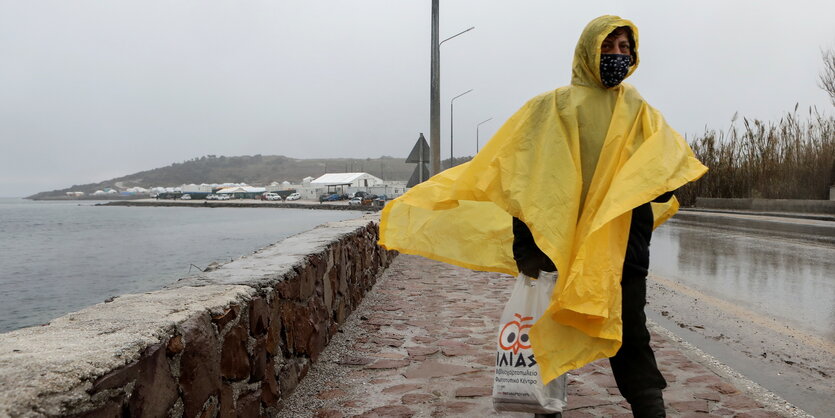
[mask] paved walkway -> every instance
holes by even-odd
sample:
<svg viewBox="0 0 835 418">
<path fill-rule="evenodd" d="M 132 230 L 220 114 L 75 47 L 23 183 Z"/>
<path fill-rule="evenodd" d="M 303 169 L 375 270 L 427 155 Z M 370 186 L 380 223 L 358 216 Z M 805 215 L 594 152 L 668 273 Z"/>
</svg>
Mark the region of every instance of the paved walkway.
<svg viewBox="0 0 835 418">
<path fill-rule="evenodd" d="M 498 414 L 492 409 L 491 397 L 498 319 L 512 287 L 513 279 L 507 275 L 475 272 L 414 256 L 400 255 L 381 278 L 358 311 L 354 313 L 285 405 L 280 417 L 375 417 L 380 416 L 413 417 L 448 416 L 481 417 L 491 416 L 528 417 L 532 414 Z M 762 417 L 803 416 L 802 412 L 761 392 L 752 391 L 750 383 L 721 372 L 700 354 L 681 344 L 663 329 L 653 326 L 653 343 L 661 370 L 669 384 L 665 396 L 669 416 L 695 417 L 700 416 Z M 568 406 L 563 417 L 631 417 L 629 405 L 620 397 L 606 359 L 570 373 Z"/>
</svg>

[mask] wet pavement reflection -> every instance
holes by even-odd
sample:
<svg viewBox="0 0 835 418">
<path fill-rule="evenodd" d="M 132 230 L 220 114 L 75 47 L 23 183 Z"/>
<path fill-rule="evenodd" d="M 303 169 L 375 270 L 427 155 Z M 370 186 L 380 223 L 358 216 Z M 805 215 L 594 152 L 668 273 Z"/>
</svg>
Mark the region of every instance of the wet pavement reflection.
<svg viewBox="0 0 835 418">
<path fill-rule="evenodd" d="M 721 231 L 721 229 L 693 227 L 671 221 L 653 232 L 650 273 L 675 281 L 708 294 L 737 304 L 753 311 L 785 321 L 789 325 L 801 328 L 830 341 L 835 341 L 835 246 L 788 240 L 781 238 Z"/>
</svg>

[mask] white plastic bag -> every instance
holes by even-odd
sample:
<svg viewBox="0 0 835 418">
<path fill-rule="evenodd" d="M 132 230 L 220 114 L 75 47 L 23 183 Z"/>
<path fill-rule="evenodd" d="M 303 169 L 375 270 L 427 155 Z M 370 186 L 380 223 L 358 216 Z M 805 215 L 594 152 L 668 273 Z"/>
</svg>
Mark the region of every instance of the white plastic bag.
<svg viewBox="0 0 835 418">
<path fill-rule="evenodd" d="M 547 308 L 556 280 L 556 273 L 541 272 L 539 279 L 532 279 L 523 274 L 519 275 L 510 298 L 503 311 L 499 328 L 496 363 L 493 391 L 493 404 L 496 411 L 510 411 L 534 413 L 548 413 L 561 412 L 566 404 L 566 376 L 562 375 L 547 385 L 542 384 L 538 365 L 531 349 L 528 331 Z"/>
</svg>

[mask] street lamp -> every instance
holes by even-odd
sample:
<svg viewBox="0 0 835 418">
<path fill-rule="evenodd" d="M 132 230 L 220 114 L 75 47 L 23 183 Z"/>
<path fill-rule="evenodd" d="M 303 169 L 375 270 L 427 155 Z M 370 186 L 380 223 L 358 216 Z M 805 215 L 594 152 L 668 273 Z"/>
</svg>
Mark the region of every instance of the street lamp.
<svg viewBox="0 0 835 418">
<path fill-rule="evenodd" d="M 473 91 L 473 89 L 464 92 L 454 97 L 450 101 L 450 168 L 454 167 L 453 152 L 453 146 L 454 116 L 454 100 L 469 93 Z"/>
<path fill-rule="evenodd" d="M 477 124 L 476 145 L 476 153 L 478 153 L 479 149 L 479 127 L 483 124 L 493 119 L 493 117 L 491 117 Z"/>
<path fill-rule="evenodd" d="M 439 46 L 443 44 L 443 43 L 456 37 L 472 30 L 476 28 L 473 26 L 452 36 L 449 37 L 439 42 Z"/>
</svg>

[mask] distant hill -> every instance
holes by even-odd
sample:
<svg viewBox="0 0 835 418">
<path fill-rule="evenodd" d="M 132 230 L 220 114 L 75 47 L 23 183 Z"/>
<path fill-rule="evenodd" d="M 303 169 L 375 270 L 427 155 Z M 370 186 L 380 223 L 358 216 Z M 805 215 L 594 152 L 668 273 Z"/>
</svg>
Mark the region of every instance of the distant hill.
<svg viewBox="0 0 835 418">
<path fill-rule="evenodd" d="M 378 158 L 355 159 L 347 158 L 321 159 L 298 159 L 282 156 L 266 156 L 262 155 L 229 157 L 208 155 L 168 166 L 140 172 L 100 182 L 73 186 L 63 189 L 43 192 L 27 197 L 29 199 L 63 199 L 68 191 L 81 191 L 88 195 L 98 190 L 109 188 L 121 190 L 137 186 L 147 188 L 159 186 L 172 187 L 193 183 L 246 183 L 252 185 L 267 185 L 273 182 L 287 181 L 298 185 L 304 177 L 318 177 L 328 172 L 365 172 L 389 181 L 407 181 L 415 168 L 415 164 L 405 163 L 405 158 L 385 156 Z M 470 158 L 455 159 L 458 163 L 469 160 Z M 447 167 L 448 161 L 444 161 L 442 167 Z"/>
</svg>

